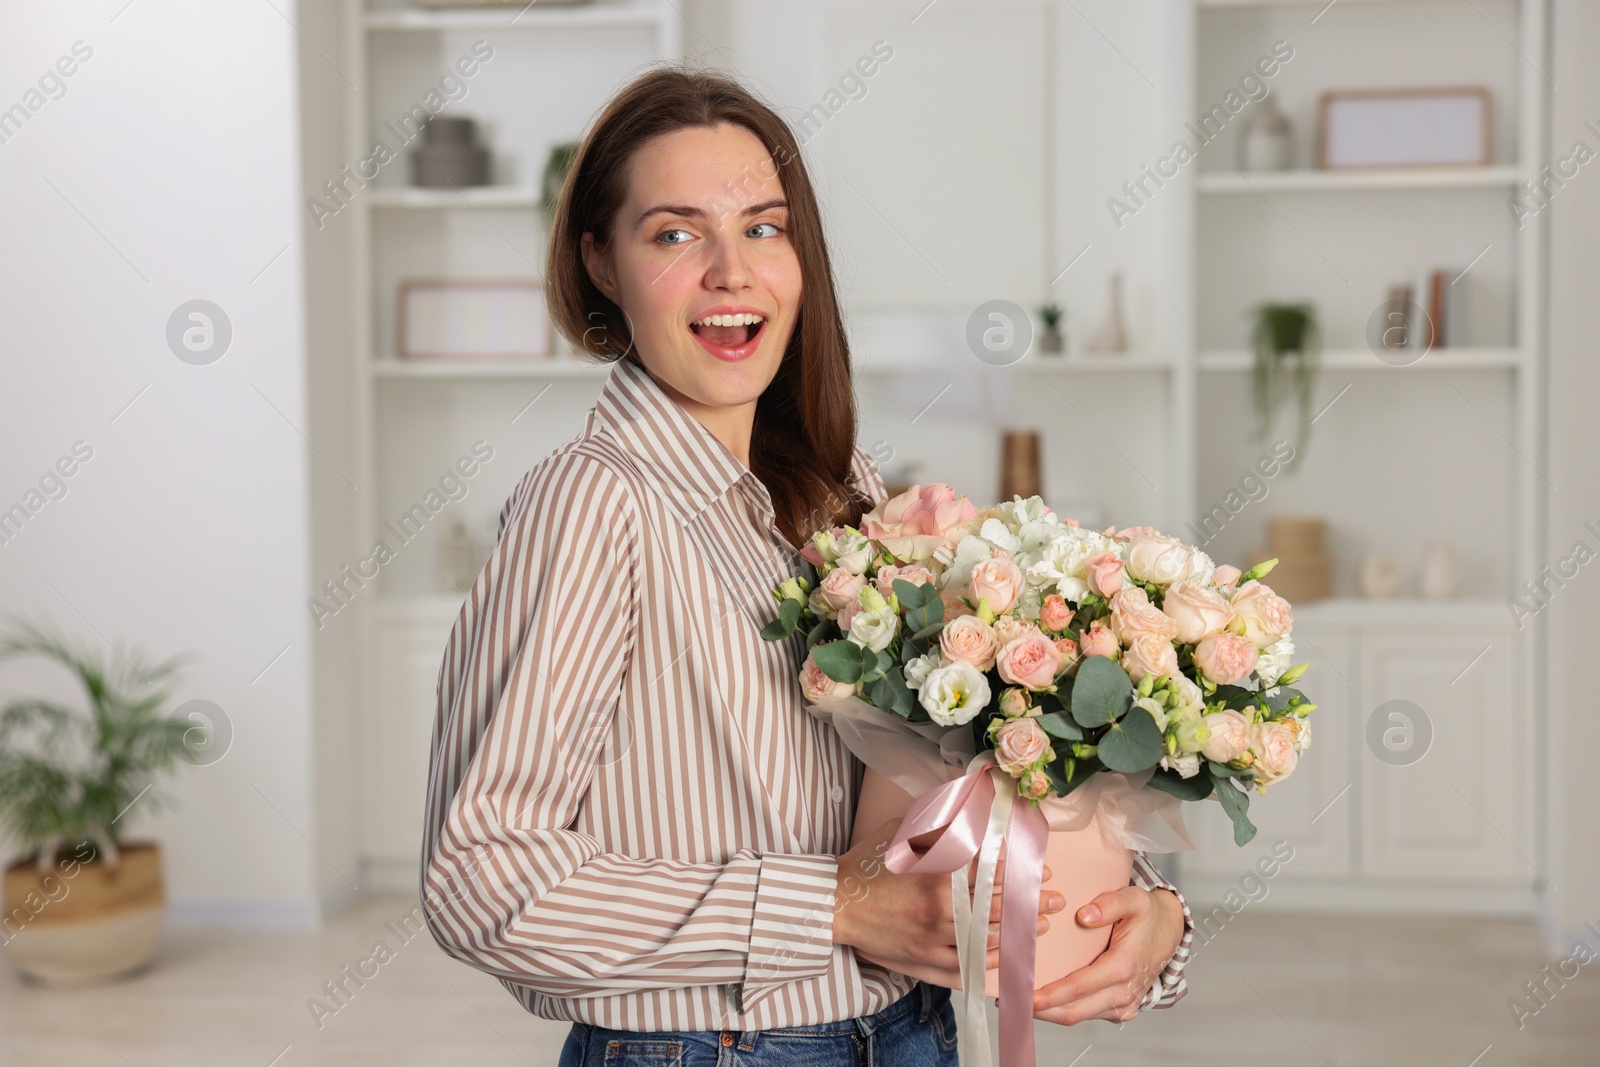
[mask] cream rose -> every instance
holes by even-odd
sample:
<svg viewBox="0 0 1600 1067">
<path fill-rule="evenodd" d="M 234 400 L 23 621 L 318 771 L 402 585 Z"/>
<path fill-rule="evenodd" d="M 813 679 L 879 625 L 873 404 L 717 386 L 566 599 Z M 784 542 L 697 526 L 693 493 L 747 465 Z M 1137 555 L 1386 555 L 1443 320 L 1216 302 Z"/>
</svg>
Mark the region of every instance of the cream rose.
<svg viewBox="0 0 1600 1067">
<path fill-rule="evenodd" d="M 1005 644 L 1000 648 L 996 664 L 1001 679 L 1010 684 L 1023 686 L 1032 689 L 1042 689 L 1050 686 L 1064 665 L 1064 657 L 1049 637 L 1035 629 L 1030 632 Z"/>
<path fill-rule="evenodd" d="M 818 587 L 817 594 L 828 609 L 828 614 L 836 613 L 847 604 L 855 602 L 859 592 L 866 584 L 867 580 L 865 576 L 837 567 L 826 576 Z"/>
<path fill-rule="evenodd" d="M 998 615 L 1010 610 L 1015 604 L 1023 588 L 1023 574 L 1014 560 L 1008 555 L 997 553 L 973 567 L 969 583 L 969 596 L 975 603 L 981 599 L 986 602 L 990 610 Z"/>
<path fill-rule="evenodd" d="M 896 565 L 888 565 L 879 569 L 875 579 L 875 585 L 880 594 L 887 598 L 894 594 L 893 583 L 897 578 L 915 585 L 931 584 L 934 580 L 932 573 L 926 567 L 911 565 L 904 566 Z"/>
<path fill-rule="evenodd" d="M 1253 724 L 1251 728 L 1250 749 L 1256 754 L 1253 766 L 1256 785 L 1264 787 L 1289 776 L 1295 769 L 1298 759 L 1294 733 L 1283 721 L 1269 721 Z"/>
<path fill-rule="evenodd" d="M 1245 634 L 1257 648 L 1264 648 L 1275 643 L 1292 629 L 1293 622 L 1292 609 L 1288 602 L 1274 593 L 1273 589 L 1253 579 L 1241 586 L 1231 599 L 1232 608 L 1245 625 Z"/>
<path fill-rule="evenodd" d="M 1207 636 L 1224 630 L 1234 617 L 1234 609 L 1222 595 L 1193 581 L 1186 580 L 1173 584 L 1165 593 L 1161 610 L 1174 622 L 1176 639 L 1182 643 L 1195 644 Z"/>
<path fill-rule="evenodd" d="M 993 627 L 975 615 L 968 615 L 953 620 L 945 625 L 939 635 L 939 644 L 947 661 L 969 663 L 980 671 L 986 671 L 994 664 L 1000 645 Z"/>
<path fill-rule="evenodd" d="M 1254 668 L 1258 653 L 1256 646 L 1248 639 L 1235 634 L 1224 632 L 1206 637 L 1196 647 L 1193 658 L 1196 665 L 1204 675 L 1217 685 L 1234 684 L 1248 678 Z"/>
<path fill-rule="evenodd" d="M 1240 757 L 1250 745 L 1251 720 L 1240 712 L 1228 708 L 1204 715 L 1203 720 L 1210 736 L 1201 749 L 1202 754 L 1209 760 L 1220 763 L 1227 763 Z"/>
<path fill-rule="evenodd" d="M 1041 759 L 1049 747 L 1048 737 L 1033 718 L 1016 718 L 1006 720 L 995 732 L 995 759 L 998 766 L 1013 776 L 1019 775 Z"/>
<path fill-rule="evenodd" d="M 993 625 L 996 633 L 1002 646 L 1018 638 L 1031 633 L 1041 632 L 1035 624 L 1026 618 L 1018 615 L 1008 615 L 998 618 Z"/>
<path fill-rule="evenodd" d="M 1188 576 L 1193 568 L 1192 552 L 1186 545 L 1174 538 L 1150 532 L 1142 532 L 1129 539 L 1126 555 L 1127 573 L 1136 580 L 1161 585 L 1169 585 Z"/>
<path fill-rule="evenodd" d="M 1169 641 L 1176 637 L 1177 627 L 1173 620 L 1151 604 L 1143 590 L 1136 587 L 1129 587 L 1117 593 L 1111 599 L 1111 627 L 1124 647 L 1131 645 L 1136 637 L 1147 635 L 1157 636 Z"/>
<path fill-rule="evenodd" d="M 1121 665 L 1136 684 L 1147 676 L 1174 675 L 1179 669 L 1176 651 L 1169 638 L 1153 633 L 1142 633 L 1132 639 L 1122 658 Z"/>
<path fill-rule="evenodd" d="M 969 616 L 974 614 L 973 609 L 963 602 L 961 598 L 966 595 L 967 589 L 963 587 L 958 589 L 945 589 L 939 594 L 944 607 L 944 619 L 948 621 L 961 616 Z"/>
</svg>

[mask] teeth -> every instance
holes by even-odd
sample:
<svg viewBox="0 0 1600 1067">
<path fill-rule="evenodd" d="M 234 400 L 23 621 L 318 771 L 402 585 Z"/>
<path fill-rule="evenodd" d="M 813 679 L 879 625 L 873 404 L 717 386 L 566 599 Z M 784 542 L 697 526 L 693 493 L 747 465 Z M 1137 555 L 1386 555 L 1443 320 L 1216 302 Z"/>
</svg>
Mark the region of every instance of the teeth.
<svg viewBox="0 0 1600 1067">
<path fill-rule="evenodd" d="M 764 321 L 763 316 L 750 313 L 741 313 L 739 314 L 724 314 L 708 316 L 700 320 L 696 320 L 693 324 L 698 325 L 727 326 L 742 325 L 753 325 Z"/>
</svg>

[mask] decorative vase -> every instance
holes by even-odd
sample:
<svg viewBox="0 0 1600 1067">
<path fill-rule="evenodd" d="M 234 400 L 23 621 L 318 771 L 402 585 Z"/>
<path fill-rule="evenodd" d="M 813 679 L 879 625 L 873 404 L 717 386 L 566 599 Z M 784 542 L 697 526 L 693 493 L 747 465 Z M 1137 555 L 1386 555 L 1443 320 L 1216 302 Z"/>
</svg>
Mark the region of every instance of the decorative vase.
<svg viewBox="0 0 1600 1067">
<path fill-rule="evenodd" d="M 103 981 L 128 974 L 147 964 L 155 954 L 163 925 L 165 904 L 160 850 L 154 843 L 124 847 L 115 866 L 102 859 L 87 862 L 65 861 L 41 873 L 31 861 L 14 864 L 4 874 L 4 892 L 7 946 L 15 966 L 24 973 L 62 985 Z"/>
<path fill-rule="evenodd" d="M 1326 521 L 1315 517 L 1275 516 L 1268 519 L 1268 547 L 1249 556 L 1250 566 L 1276 557 L 1278 561 L 1266 581 L 1276 593 L 1294 603 L 1309 603 L 1332 596 L 1334 560 L 1325 547 Z"/>
<path fill-rule="evenodd" d="M 1056 328 L 1047 328 L 1040 334 L 1039 345 L 1041 354 L 1062 354 L 1065 348 L 1063 334 Z"/>
<path fill-rule="evenodd" d="M 1075 922 L 1076 910 L 1102 893 L 1128 886 L 1131 881 L 1133 858 L 1131 851 L 1112 843 L 1095 820 L 1078 831 L 1054 831 L 1048 834 L 1044 862 L 1051 870 L 1051 878 L 1041 887 L 1061 893 L 1067 906 L 1049 916 L 1050 927 L 1037 938 L 1034 988 L 1041 988 L 1093 962 L 1108 947 L 1111 927 L 1087 928 Z M 915 799 L 891 780 L 867 768 L 864 774 L 852 835 L 852 843 L 887 820 L 903 817 Z M 998 997 L 999 969 L 985 971 L 985 995 Z M 1006 846 L 1002 843 L 1000 854 L 1003 863 Z"/>
<path fill-rule="evenodd" d="M 1461 579 L 1460 570 L 1450 543 L 1437 540 L 1430 545 L 1425 555 L 1419 579 L 1419 591 L 1422 597 L 1430 599 L 1448 599 L 1456 596 L 1459 592 Z"/>
<path fill-rule="evenodd" d="M 1370 554 L 1364 558 L 1360 569 L 1359 586 L 1363 597 L 1370 599 L 1387 599 L 1399 596 L 1403 585 L 1403 574 L 1398 564 L 1390 558 L 1375 554 Z"/>
<path fill-rule="evenodd" d="M 1273 97 L 1269 94 L 1257 104 L 1239 136 L 1237 165 L 1241 171 L 1252 172 L 1286 170 L 1290 165 L 1290 123 L 1277 107 Z"/>
<path fill-rule="evenodd" d="M 1035 431 L 1012 430 L 1004 432 L 1002 447 L 1002 465 L 1000 481 L 1000 499 L 1009 501 L 1015 496 L 1026 498 L 1038 495 L 1041 491 L 1040 450 L 1039 434 Z"/>
<path fill-rule="evenodd" d="M 1122 309 L 1122 274 L 1115 271 L 1111 276 L 1107 317 L 1098 330 L 1088 342 L 1087 347 L 1090 352 L 1101 353 L 1119 353 L 1127 351 L 1127 338 Z"/>
<path fill-rule="evenodd" d="M 487 149 L 476 144 L 476 128 L 474 120 L 466 117 L 435 115 L 423 123 L 423 143 L 412 153 L 412 185 L 425 188 L 457 188 L 486 185 L 489 181 L 489 154 Z"/>
</svg>

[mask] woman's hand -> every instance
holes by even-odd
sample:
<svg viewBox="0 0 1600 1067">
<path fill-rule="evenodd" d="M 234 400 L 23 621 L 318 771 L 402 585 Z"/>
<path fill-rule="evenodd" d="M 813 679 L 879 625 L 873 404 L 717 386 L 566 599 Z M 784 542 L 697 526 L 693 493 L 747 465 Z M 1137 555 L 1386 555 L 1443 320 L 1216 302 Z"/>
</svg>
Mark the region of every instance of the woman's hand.
<svg viewBox="0 0 1600 1067">
<path fill-rule="evenodd" d="M 947 988 L 958 988 L 961 983 L 949 874 L 895 874 L 883 864 L 882 857 L 902 821 L 897 818 L 884 823 L 840 856 L 833 942 L 852 945 L 862 958 L 891 970 Z M 998 968 L 1002 878 L 1002 867 L 997 872 L 988 909 L 974 904 L 975 917 L 987 910 L 989 927 L 985 969 Z M 1041 891 L 1038 933 L 1048 928 L 1047 914 L 1064 908 L 1064 899 L 1055 891 Z M 936 839 L 937 831 L 911 841 L 918 846 Z M 968 868 L 969 886 L 976 877 L 976 858 Z M 1045 866 L 1042 876 L 1047 880 L 1052 872 Z"/>
<path fill-rule="evenodd" d="M 1102 894 L 1078 910 L 1076 918 L 1085 927 L 1113 926 L 1108 948 L 1091 963 L 1034 992 L 1034 1017 L 1069 1026 L 1091 1018 L 1120 1022 L 1133 1018 L 1141 1001 L 1180 943 L 1185 929 L 1181 901 L 1167 889 L 1148 890 L 1132 885 Z"/>
</svg>

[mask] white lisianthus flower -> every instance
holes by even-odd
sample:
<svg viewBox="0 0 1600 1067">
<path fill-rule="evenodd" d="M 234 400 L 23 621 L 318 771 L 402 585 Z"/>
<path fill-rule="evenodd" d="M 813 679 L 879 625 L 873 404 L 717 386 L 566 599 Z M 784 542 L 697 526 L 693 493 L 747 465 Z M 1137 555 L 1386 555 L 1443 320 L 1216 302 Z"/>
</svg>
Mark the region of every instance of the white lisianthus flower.
<svg viewBox="0 0 1600 1067">
<path fill-rule="evenodd" d="M 1159 764 L 1161 768 L 1177 771 L 1182 778 L 1191 778 L 1198 774 L 1200 769 L 1200 757 L 1197 753 L 1186 755 L 1163 755 Z"/>
<path fill-rule="evenodd" d="M 1286 635 L 1259 652 L 1254 673 L 1263 687 L 1274 687 L 1279 677 L 1288 670 L 1292 663 L 1295 648 L 1289 635 Z"/>
<path fill-rule="evenodd" d="M 850 619 L 849 636 L 851 640 L 875 652 L 881 651 L 888 647 L 898 632 L 899 616 L 890 605 L 885 605 L 879 608 L 858 610 Z"/>
<path fill-rule="evenodd" d="M 848 531 L 843 536 L 834 537 L 835 564 L 853 574 L 864 574 L 875 555 L 875 550 L 870 540 L 858 532 Z"/>
<path fill-rule="evenodd" d="M 948 726 L 966 724 L 986 707 L 990 699 L 990 689 L 985 675 L 970 664 L 957 661 L 935 669 L 927 675 L 919 694 L 920 703 L 936 724 Z"/>
<path fill-rule="evenodd" d="M 1164 733 L 1168 724 L 1168 715 L 1162 704 L 1151 697 L 1139 697 L 1133 701 L 1132 707 L 1144 708 L 1155 721 L 1158 728 Z"/>
<path fill-rule="evenodd" d="M 931 672 L 945 665 L 939 645 L 934 645 L 930 651 L 907 662 L 903 667 L 902 672 L 908 686 L 913 689 L 920 690 Z"/>
</svg>

